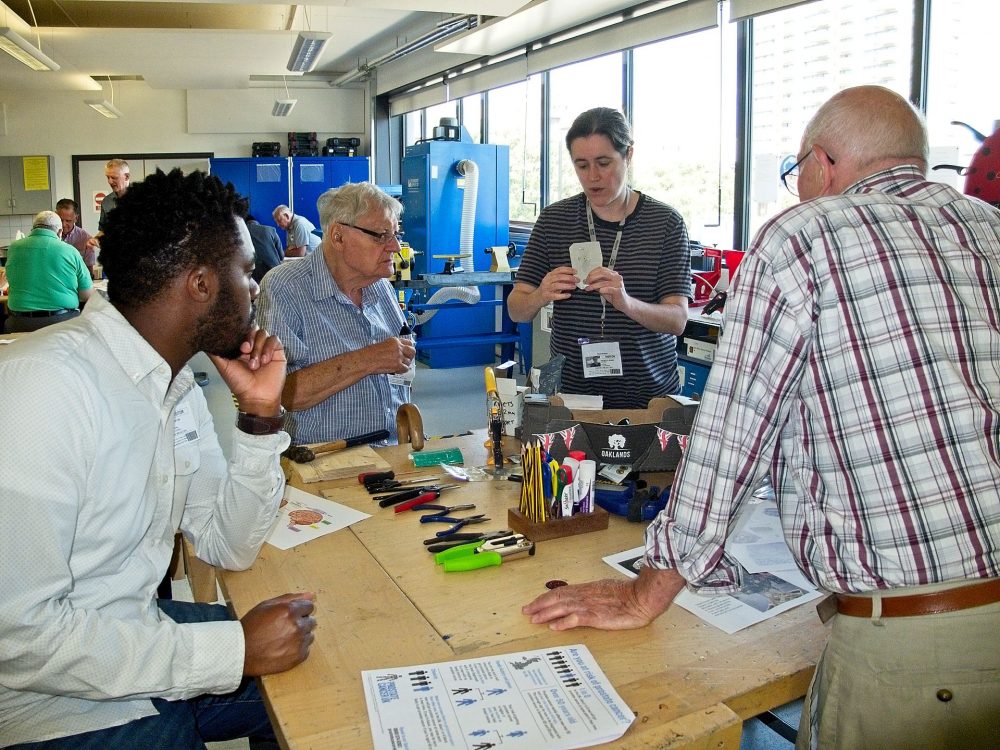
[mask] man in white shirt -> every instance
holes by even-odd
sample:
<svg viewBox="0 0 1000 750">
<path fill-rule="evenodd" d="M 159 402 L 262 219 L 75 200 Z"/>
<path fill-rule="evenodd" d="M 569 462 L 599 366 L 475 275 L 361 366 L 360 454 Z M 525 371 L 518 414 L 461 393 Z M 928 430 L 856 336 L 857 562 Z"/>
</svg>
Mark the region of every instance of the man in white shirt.
<svg viewBox="0 0 1000 750">
<path fill-rule="evenodd" d="M 108 222 L 101 244 L 110 302 L 95 295 L 79 318 L 25 338 L 0 352 L 0 407 L 8 434 L 0 459 L 4 485 L 0 510 L 0 747 L 65 748 L 203 747 L 204 742 L 249 735 L 252 746 L 275 739 L 253 677 L 287 670 L 306 658 L 313 636 L 313 594 L 288 594 L 261 603 L 239 621 L 228 619 L 224 607 L 156 600 L 156 589 L 168 566 L 177 529 L 191 541 L 199 557 L 216 566 L 239 570 L 252 564 L 270 528 L 285 485 L 278 458 L 290 439 L 280 428 L 286 361 L 280 340 L 253 326 L 253 249 L 242 215 L 244 201 L 214 176 L 157 173 L 129 190 Z M 226 465 L 204 397 L 186 363 L 198 350 L 207 352 L 240 406 L 231 459 Z"/>
</svg>

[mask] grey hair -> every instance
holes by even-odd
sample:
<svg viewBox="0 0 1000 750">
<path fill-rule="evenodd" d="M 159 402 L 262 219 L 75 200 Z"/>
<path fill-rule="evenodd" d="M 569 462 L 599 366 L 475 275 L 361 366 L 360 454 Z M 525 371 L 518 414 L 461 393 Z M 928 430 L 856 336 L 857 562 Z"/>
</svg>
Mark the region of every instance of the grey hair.
<svg viewBox="0 0 1000 750">
<path fill-rule="evenodd" d="M 390 213 L 394 220 L 398 221 L 403 209 L 402 205 L 371 182 L 347 183 L 340 187 L 328 190 L 319 197 L 317 204 L 320 220 L 324 233 L 330 223 L 353 224 L 362 216 L 370 211 L 381 210 Z"/>
<path fill-rule="evenodd" d="M 105 169 L 114 169 L 126 173 L 130 173 L 130 168 L 128 163 L 126 160 L 118 158 L 113 158 L 106 163 Z"/>
<path fill-rule="evenodd" d="M 880 86 L 860 86 L 846 89 L 831 97 L 816 113 L 805 128 L 802 143 L 804 152 L 819 144 L 830 156 L 862 170 L 883 162 L 893 160 L 913 160 L 925 169 L 928 158 L 928 138 L 925 119 L 908 101 L 894 91 Z"/>
<path fill-rule="evenodd" d="M 272 217 L 276 220 L 279 215 L 284 212 L 289 212 L 287 213 L 292 214 L 290 207 L 284 204 L 280 204 L 274 209 L 272 213 Z"/>
<path fill-rule="evenodd" d="M 32 228 L 46 228 L 58 232 L 62 226 L 61 218 L 55 212 L 48 210 L 37 213 L 33 219 Z"/>
</svg>

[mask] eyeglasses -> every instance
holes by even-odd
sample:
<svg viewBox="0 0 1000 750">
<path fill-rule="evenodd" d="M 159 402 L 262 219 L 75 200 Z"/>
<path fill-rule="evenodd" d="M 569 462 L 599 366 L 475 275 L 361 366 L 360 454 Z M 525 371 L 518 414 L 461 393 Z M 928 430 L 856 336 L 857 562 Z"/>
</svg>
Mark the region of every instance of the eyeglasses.
<svg viewBox="0 0 1000 750">
<path fill-rule="evenodd" d="M 785 188 L 794 196 L 798 196 L 797 182 L 799 174 L 799 168 L 813 152 L 811 147 L 805 155 L 789 168 L 780 175 L 780 179 Z M 831 165 L 836 163 L 834 159 L 827 153 L 827 157 Z"/>
<path fill-rule="evenodd" d="M 385 231 L 379 232 L 351 224 L 343 224 L 341 225 L 358 230 L 373 238 L 377 244 L 385 246 L 390 243 L 393 239 L 398 242 L 403 238 L 403 232 L 399 232 Z"/>
</svg>

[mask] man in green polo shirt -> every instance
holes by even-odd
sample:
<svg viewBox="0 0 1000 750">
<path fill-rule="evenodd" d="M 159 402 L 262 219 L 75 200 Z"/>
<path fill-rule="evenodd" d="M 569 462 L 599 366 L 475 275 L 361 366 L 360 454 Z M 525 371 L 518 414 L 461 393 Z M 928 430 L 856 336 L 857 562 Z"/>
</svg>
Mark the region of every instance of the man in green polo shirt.
<svg viewBox="0 0 1000 750">
<path fill-rule="evenodd" d="M 4 331 L 8 333 L 32 331 L 78 316 L 80 305 L 88 299 L 92 292 L 92 280 L 80 254 L 74 247 L 60 240 L 58 233 L 61 227 L 60 217 L 53 211 L 43 211 L 35 216 L 31 233 L 26 237 L 11 244 L 8 249 L 6 268 L 9 285 L 8 316 Z"/>
</svg>

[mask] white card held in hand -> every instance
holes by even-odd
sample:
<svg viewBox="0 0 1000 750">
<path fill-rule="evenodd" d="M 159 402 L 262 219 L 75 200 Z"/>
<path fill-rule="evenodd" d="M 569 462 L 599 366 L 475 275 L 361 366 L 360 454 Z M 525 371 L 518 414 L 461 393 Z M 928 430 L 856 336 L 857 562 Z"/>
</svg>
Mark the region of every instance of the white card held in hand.
<svg viewBox="0 0 1000 750">
<path fill-rule="evenodd" d="M 571 264 L 579 280 L 577 285 L 581 290 L 586 287 L 585 281 L 590 271 L 603 265 L 603 260 L 600 243 L 595 241 L 572 243 L 569 248 Z"/>
</svg>

